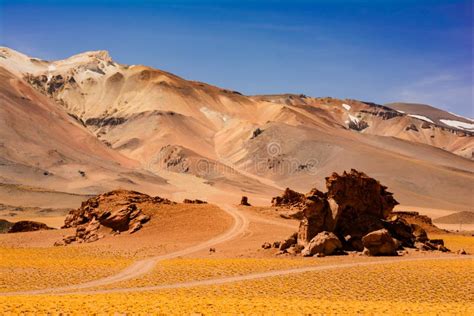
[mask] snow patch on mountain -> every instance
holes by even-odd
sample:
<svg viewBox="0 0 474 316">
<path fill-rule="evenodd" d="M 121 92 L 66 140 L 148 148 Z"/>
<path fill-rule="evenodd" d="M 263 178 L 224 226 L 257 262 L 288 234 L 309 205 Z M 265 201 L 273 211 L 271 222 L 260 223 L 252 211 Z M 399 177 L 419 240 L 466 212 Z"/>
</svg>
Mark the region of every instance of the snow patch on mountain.
<svg viewBox="0 0 474 316">
<path fill-rule="evenodd" d="M 351 106 L 347 104 L 344 104 L 343 102 L 342 107 L 344 107 L 345 110 L 349 111 L 351 108 Z"/>
<path fill-rule="evenodd" d="M 349 114 L 349 117 L 351 121 L 357 124 L 361 121 L 356 117 Z"/>
<path fill-rule="evenodd" d="M 439 121 L 446 125 L 456 128 L 461 129 L 470 130 L 474 130 L 474 124 L 462 122 L 454 120 L 444 119 L 440 119 Z"/>
<path fill-rule="evenodd" d="M 408 116 L 422 120 L 427 121 L 425 122 L 435 123 L 432 120 L 424 116 L 420 115 L 409 114 Z"/>
<path fill-rule="evenodd" d="M 468 120 L 472 122 L 474 122 L 474 119 L 467 117 L 462 116 L 451 112 L 447 112 L 457 117 Z"/>
</svg>

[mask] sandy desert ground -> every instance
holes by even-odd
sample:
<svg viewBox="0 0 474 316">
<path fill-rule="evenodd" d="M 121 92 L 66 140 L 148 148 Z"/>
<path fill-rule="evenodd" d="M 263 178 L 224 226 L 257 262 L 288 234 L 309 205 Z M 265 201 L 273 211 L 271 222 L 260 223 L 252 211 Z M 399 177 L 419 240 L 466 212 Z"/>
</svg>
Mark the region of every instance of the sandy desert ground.
<svg viewBox="0 0 474 316">
<path fill-rule="evenodd" d="M 262 242 L 282 239 L 297 228 L 297 221 L 283 219 L 276 214 L 259 208 L 227 205 L 179 205 L 164 206 L 156 214 L 160 217 L 135 235 L 108 236 L 98 242 L 64 247 L 53 247 L 52 243 L 68 231 L 60 230 L 0 235 L 2 282 L 0 298 L 0 306 L 5 314 L 15 314 L 20 312 L 43 313 L 159 313 L 172 314 L 269 313 L 299 314 L 312 313 L 392 313 L 429 313 L 469 314 L 474 311 L 473 283 L 474 263 L 472 256 L 459 256 L 455 254 L 414 253 L 397 258 L 360 256 L 354 254 L 321 258 L 305 258 L 290 256 L 275 256 L 276 249 L 263 250 L 260 246 Z M 445 239 L 446 245 L 454 251 L 464 247 L 469 253 L 474 253 L 474 237 L 451 234 L 429 236 Z M 208 252 L 212 246 L 217 252 Z"/>
</svg>

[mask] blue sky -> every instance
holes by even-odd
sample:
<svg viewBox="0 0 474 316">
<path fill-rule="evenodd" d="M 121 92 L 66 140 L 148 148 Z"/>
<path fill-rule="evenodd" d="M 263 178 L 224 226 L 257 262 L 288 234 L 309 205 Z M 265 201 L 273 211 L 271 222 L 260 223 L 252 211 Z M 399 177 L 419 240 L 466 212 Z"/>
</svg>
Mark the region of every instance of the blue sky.
<svg viewBox="0 0 474 316">
<path fill-rule="evenodd" d="M 473 16 L 472 1 L 355 0 L 231 1 L 191 1 L 187 0 L 163 1 L 16 1 L 0 0 L 0 44 L 43 59 L 59 59 L 88 50 L 108 50 L 116 61 L 127 64 L 145 64 L 174 73 L 187 79 L 202 81 L 248 94 L 301 93 L 313 96 L 328 96 L 357 99 L 382 103 L 396 101 L 427 103 L 462 115 L 473 116 L 472 54 Z"/>
</svg>

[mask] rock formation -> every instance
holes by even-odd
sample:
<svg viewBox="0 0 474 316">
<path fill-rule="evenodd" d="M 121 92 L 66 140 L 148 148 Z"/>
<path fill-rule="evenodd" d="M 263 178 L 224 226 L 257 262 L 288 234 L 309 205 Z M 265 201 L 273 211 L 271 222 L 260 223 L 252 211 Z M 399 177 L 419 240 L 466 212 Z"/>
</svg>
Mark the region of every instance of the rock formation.
<svg viewBox="0 0 474 316">
<path fill-rule="evenodd" d="M 425 231 L 435 233 L 442 233 L 446 231 L 434 225 L 431 218 L 425 215 L 422 215 L 417 212 L 411 211 L 395 211 L 391 213 L 391 217 L 395 216 L 399 217 L 403 219 L 407 222 L 412 225 L 416 224 L 417 225 L 424 229 Z"/>
<path fill-rule="evenodd" d="M 56 245 L 64 245 L 73 242 L 92 242 L 104 237 L 99 232 L 101 227 L 109 228 L 116 233 L 128 231 L 129 234 L 134 233 L 141 229 L 143 225 L 150 220 L 150 216 L 142 211 L 148 204 L 169 204 L 174 203 L 169 200 L 158 197 L 152 197 L 148 195 L 133 191 L 121 190 L 116 190 L 93 197 L 82 203 L 80 208 L 72 211 L 67 215 L 63 228 L 76 227 L 75 235 L 67 236 L 61 241 L 56 243 Z"/>
<path fill-rule="evenodd" d="M 27 232 L 43 230 L 50 230 L 54 229 L 50 227 L 45 224 L 40 222 L 32 221 L 24 220 L 26 221 L 20 221 L 15 223 L 9 228 L 8 233 Z"/>
<path fill-rule="evenodd" d="M 285 252 L 296 244 L 305 249 L 301 253 L 306 256 L 318 254 L 323 255 L 334 254 L 339 249 L 361 251 L 365 248 L 368 255 L 397 255 L 397 249 L 404 247 L 414 248 L 418 244 L 429 250 L 437 250 L 444 251 L 444 246 L 431 245 L 426 232 L 421 225 L 410 223 L 399 215 L 391 216 L 392 210 L 398 203 L 387 189 L 376 180 L 357 170 L 352 169 L 349 173 L 345 172 L 341 175 L 334 173 L 326 179 L 327 192 L 324 193 L 314 188 L 306 195 L 287 189 L 283 195 L 272 200 L 272 205 L 288 205 L 299 206 L 303 217 L 298 232 L 285 240 L 280 245 L 280 251 Z"/>
<path fill-rule="evenodd" d="M 277 196 L 272 198 L 272 206 L 296 207 L 300 207 L 304 205 L 305 199 L 305 195 L 301 193 L 294 191 L 289 188 L 287 188 L 281 196 Z"/>
<path fill-rule="evenodd" d="M 336 172 L 326 179 L 327 193 L 322 193 L 314 188 L 306 198 L 305 206 L 303 210 L 304 218 L 301 222 L 298 237 L 301 244 L 306 245 L 314 236 L 323 231 L 327 231 L 334 232 L 338 237 L 343 239 L 350 235 L 352 240 L 360 240 L 363 236 L 372 231 L 383 228 L 382 220 L 387 218 L 394 206 L 398 204 L 389 191 L 376 180 L 364 174 L 353 169 L 349 174 L 345 172 L 340 176 Z"/>
<path fill-rule="evenodd" d="M 248 201 L 248 197 L 246 196 L 242 196 L 241 200 L 240 205 L 245 206 L 251 206 L 251 205 Z"/>
</svg>

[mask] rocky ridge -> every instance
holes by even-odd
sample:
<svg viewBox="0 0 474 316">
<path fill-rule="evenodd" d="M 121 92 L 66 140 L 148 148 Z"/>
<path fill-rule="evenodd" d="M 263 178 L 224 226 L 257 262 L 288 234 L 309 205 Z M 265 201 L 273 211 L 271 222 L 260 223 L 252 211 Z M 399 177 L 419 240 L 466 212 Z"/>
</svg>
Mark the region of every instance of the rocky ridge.
<svg viewBox="0 0 474 316">
<path fill-rule="evenodd" d="M 282 197 L 272 199 L 272 205 L 276 201 L 298 200 L 297 205 L 303 205 L 300 211 L 302 215 L 298 232 L 293 234 L 285 240 L 279 243 L 280 253 L 300 253 L 304 256 L 320 256 L 337 254 L 346 251 L 362 251 L 368 255 L 397 255 L 397 251 L 402 250 L 406 247 L 422 250 L 430 250 L 449 251 L 442 241 L 430 240 L 425 230 L 419 224 L 411 224 L 403 218 L 403 214 L 392 213 L 393 208 L 398 204 L 390 191 L 378 181 L 357 170 L 352 169 L 349 173 L 345 172 L 341 175 L 334 173 L 326 179 L 327 193 L 314 189 L 305 195 L 286 189 Z M 288 199 L 289 196 L 298 198 Z"/>
</svg>

